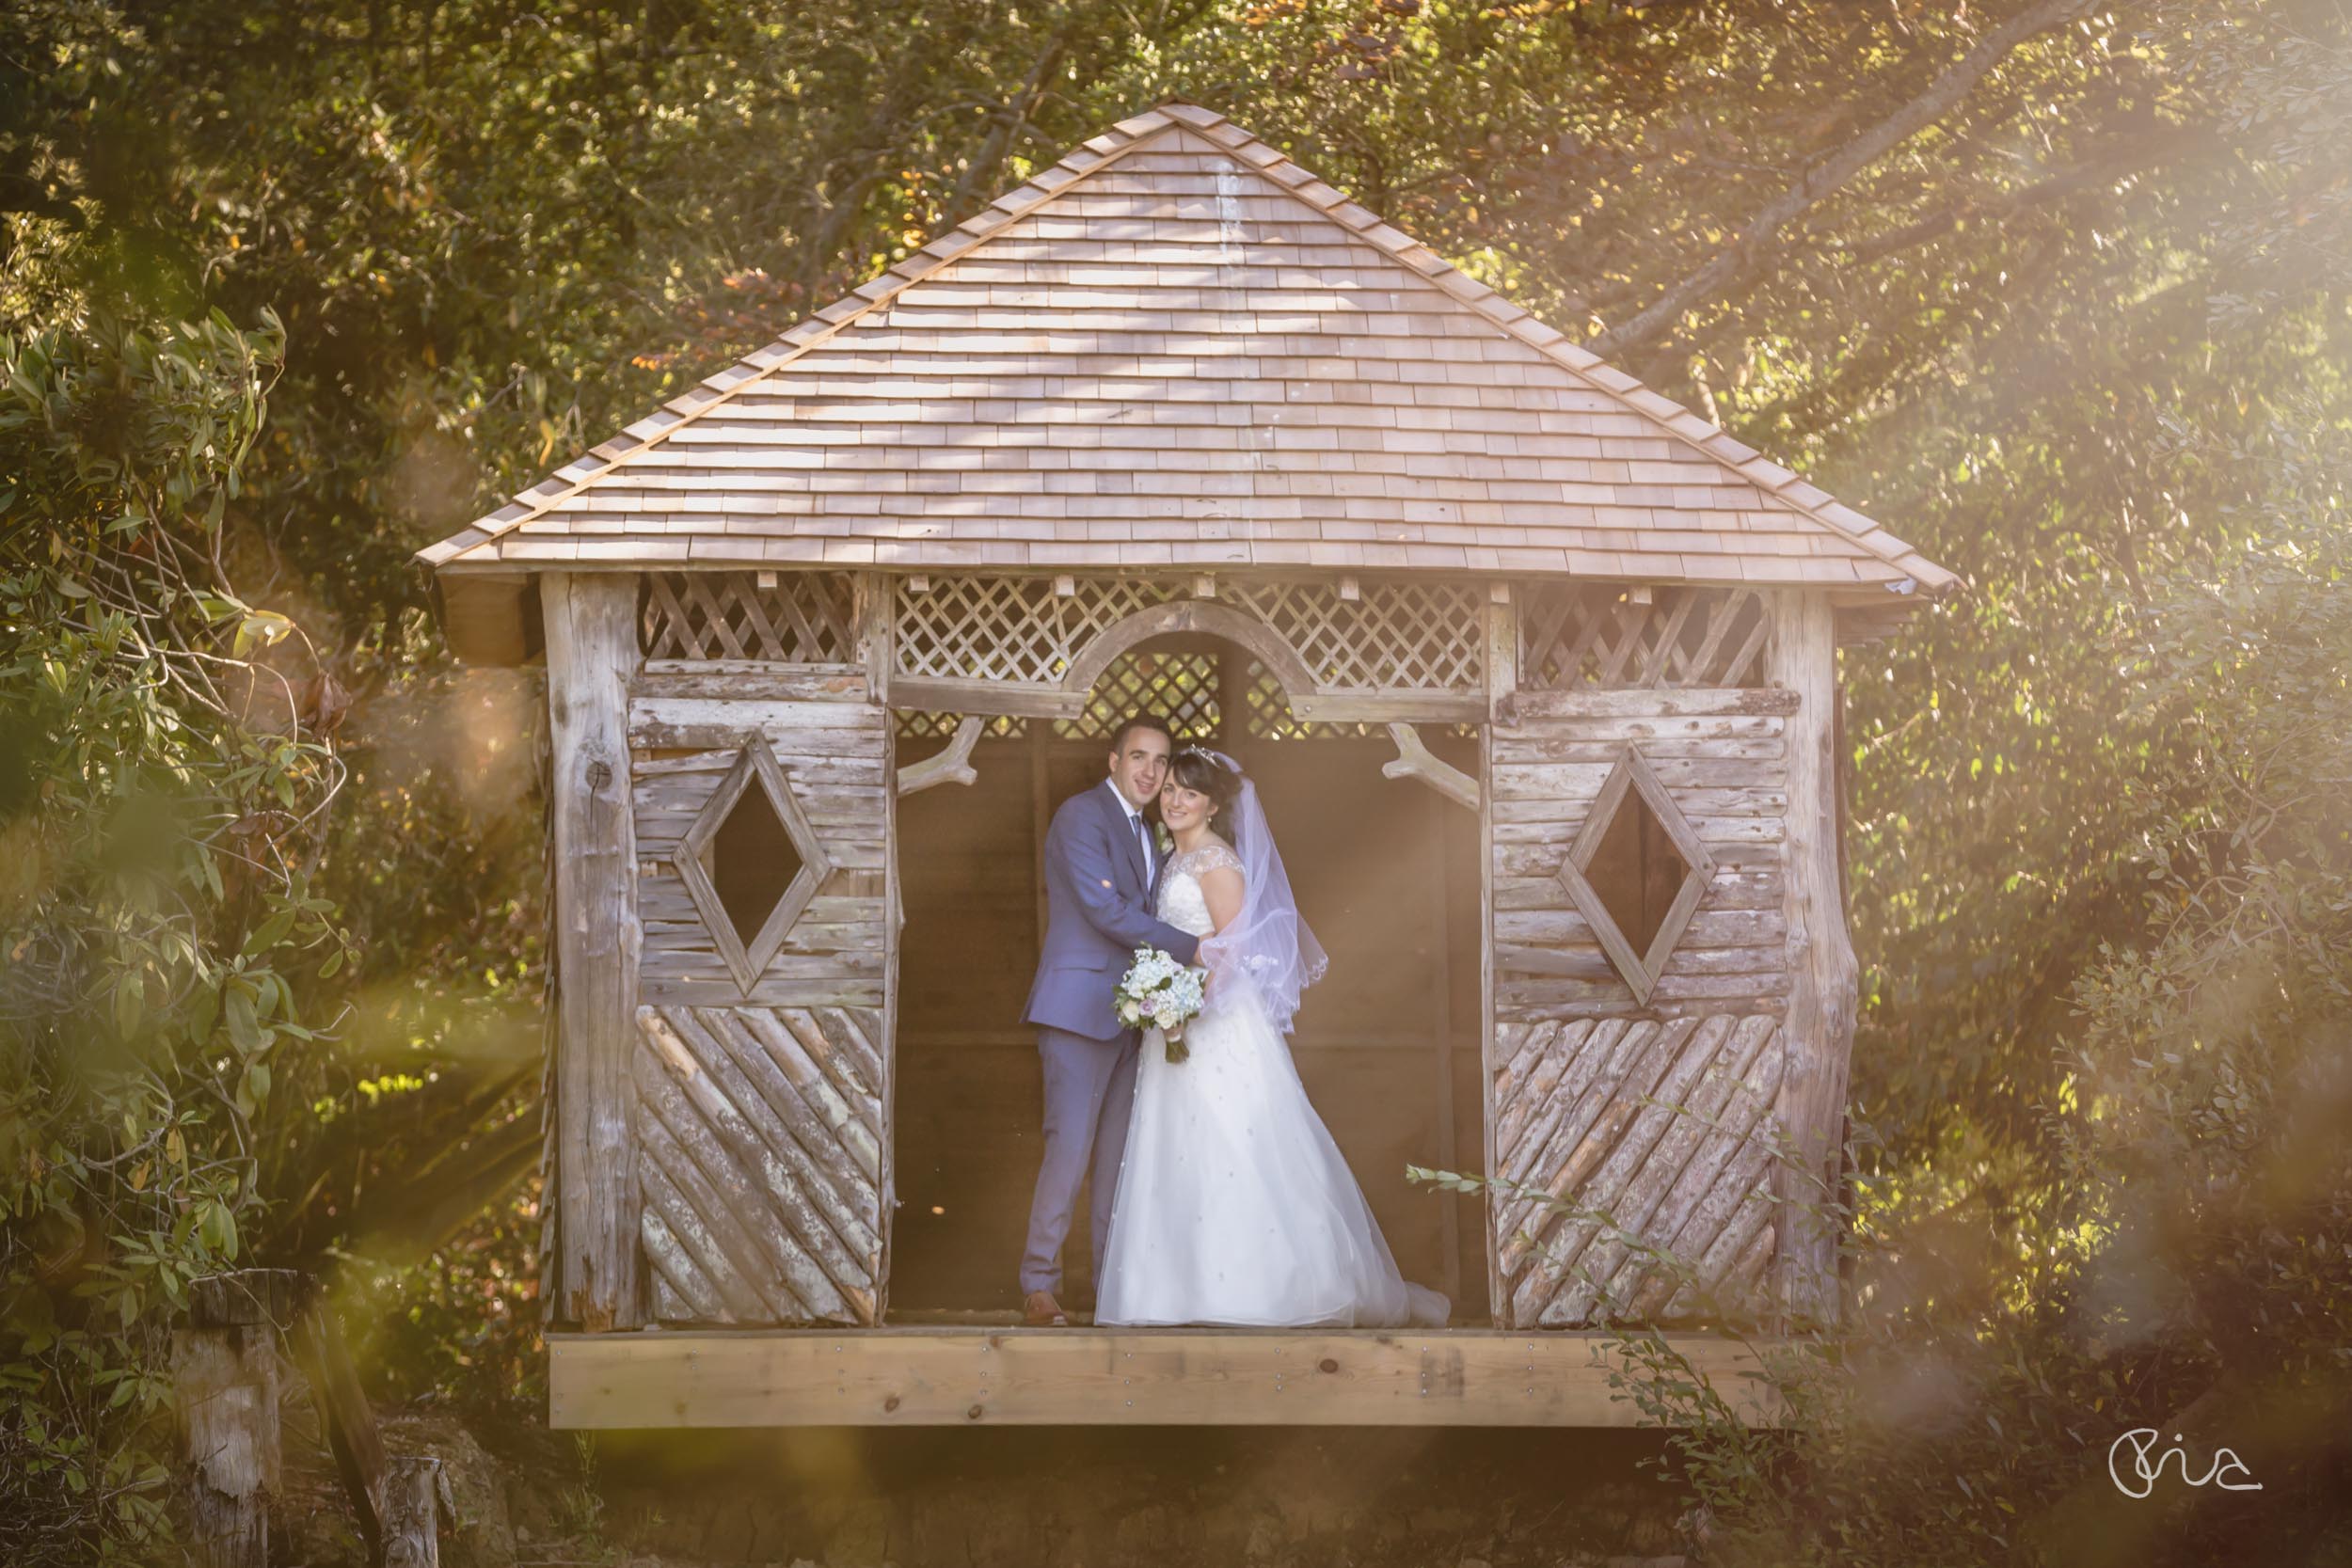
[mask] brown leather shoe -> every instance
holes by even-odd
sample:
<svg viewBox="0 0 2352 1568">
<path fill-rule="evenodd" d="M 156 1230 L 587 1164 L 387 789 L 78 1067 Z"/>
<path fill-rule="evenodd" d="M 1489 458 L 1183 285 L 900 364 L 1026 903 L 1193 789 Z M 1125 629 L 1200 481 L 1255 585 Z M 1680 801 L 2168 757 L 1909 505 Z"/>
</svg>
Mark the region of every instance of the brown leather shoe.
<svg viewBox="0 0 2352 1568">
<path fill-rule="evenodd" d="M 1068 1316 L 1050 1291 L 1038 1291 L 1027 1293 L 1025 1303 L 1025 1315 L 1026 1325 L 1035 1327 L 1068 1326 Z"/>
</svg>

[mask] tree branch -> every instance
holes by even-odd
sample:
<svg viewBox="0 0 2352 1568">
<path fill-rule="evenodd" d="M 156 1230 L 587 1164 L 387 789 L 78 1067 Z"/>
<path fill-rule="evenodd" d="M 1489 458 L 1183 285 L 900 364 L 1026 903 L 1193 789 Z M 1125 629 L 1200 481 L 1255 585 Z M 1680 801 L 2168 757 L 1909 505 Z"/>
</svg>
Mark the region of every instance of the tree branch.
<svg viewBox="0 0 2352 1568">
<path fill-rule="evenodd" d="M 977 211 L 994 183 L 1018 135 L 1028 126 L 1045 96 L 1048 76 L 1061 59 L 1070 42 L 1065 32 L 1057 32 L 1048 39 L 1020 88 L 997 111 L 993 127 L 968 165 L 964 174 L 944 209 L 940 228 L 943 233 Z"/>
<path fill-rule="evenodd" d="M 2195 126 L 2163 136 L 2134 141 L 2119 153 L 2080 163 L 2032 185 L 1981 198 L 1964 198 L 1928 217 L 1899 229 L 1842 245 L 1831 244 L 1857 262 L 1872 261 L 1940 237 L 1965 220 L 2006 217 L 2027 208 L 2054 201 L 2082 189 L 2105 186 L 2124 176 L 2170 162 L 2186 152 L 2221 148 L 2210 127 Z"/>
<path fill-rule="evenodd" d="M 1737 239 L 1622 325 L 1607 330 L 1582 346 L 1600 356 L 1613 358 L 1659 341 L 1692 308 L 1718 297 L 1763 262 L 1768 248 L 1784 229 L 1912 135 L 1948 114 L 2002 59 L 2026 40 L 2069 24 L 2091 8 L 2094 0 L 2042 0 L 1987 33 L 1959 62 L 1942 73 L 1928 89 L 1809 170 L 1793 186 L 1767 205 Z"/>
</svg>

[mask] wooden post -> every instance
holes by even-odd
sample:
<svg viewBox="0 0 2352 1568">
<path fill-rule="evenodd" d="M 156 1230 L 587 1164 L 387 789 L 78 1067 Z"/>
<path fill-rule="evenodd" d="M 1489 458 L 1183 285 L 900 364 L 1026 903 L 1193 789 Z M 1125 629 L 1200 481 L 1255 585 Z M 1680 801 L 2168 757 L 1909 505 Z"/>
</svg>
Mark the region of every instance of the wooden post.
<svg viewBox="0 0 2352 1568">
<path fill-rule="evenodd" d="M 856 653 L 866 669 L 870 701 L 886 707 L 890 701 L 889 687 L 895 660 L 895 594 L 892 578 L 882 572 L 859 573 L 855 579 Z"/>
<path fill-rule="evenodd" d="M 1486 642 L 1485 658 L 1489 721 L 1493 721 L 1502 705 L 1518 691 L 1518 613 L 1507 584 L 1490 584 L 1488 604 L 1485 608 Z"/>
<path fill-rule="evenodd" d="M 189 1286 L 190 1324 L 174 1332 L 173 1361 L 185 1494 L 196 1559 L 205 1568 L 265 1568 L 268 1561 L 268 1510 L 281 1481 L 277 1336 L 279 1324 L 290 1317 L 301 1288 L 301 1276 L 292 1271 L 255 1270 L 195 1279 Z"/>
<path fill-rule="evenodd" d="M 1051 721 L 1039 721 L 1033 727 L 1029 738 L 1030 786 L 1032 825 L 1032 883 L 1034 891 L 1034 928 L 1038 950 L 1041 952 L 1051 918 L 1044 868 L 1044 846 L 1057 802 L 1049 799 L 1049 749 L 1053 739 Z"/>
<path fill-rule="evenodd" d="M 438 1568 L 437 1531 L 438 1516 L 445 1502 L 448 1484 L 440 1459 L 429 1456 L 396 1456 L 388 1460 L 381 1489 L 380 1509 L 384 1528 L 384 1544 L 381 1560 L 386 1568 Z"/>
<path fill-rule="evenodd" d="M 541 577 L 550 722 L 560 995 L 556 1079 L 560 1124 L 556 1201 L 561 1204 L 559 1318 L 592 1331 L 636 1327 L 641 1322 L 638 1200 L 630 1073 L 641 946 L 628 728 L 628 688 L 640 661 L 634 574 L 548 573 Z"/>
<path fill-rule="evenodd" d="M 881 1324 L 887 1312 L 892 1244 L 895 1234 L 897 1120 L 896 1116 L 897 1049 L 903 922 L 903 879 L 898 832 L 898 791 L 887 785 L 898 777 L 898 727 L 889 706 L 888 681 L 896 663 L 895 600 L 888 577 L 876 573 L 865 575 L 860 633 L 868 650 L 869 701 L 882 708 L 885 899 L 888 916 L 884 933 L 883 999 L 880 1050 L 882 1082 L 876 1085 L 881 1114 L 877 1217 L 882 1247 L 875 1266 L 873 1322 Z M 951 751 L 960 748 L 959 767 L 966 760 L 983 722 L 969 715 L 961 721 Z M 969 767 L 961 767 L 967 784 L 972 776 Z"/>
<path fill-rule="evenodd" d="M 1798 590 L 1772 592 L 1772 630 L 1766 665 L 1770 682 L 1798 693 L 1798 706 L 1785 722 L 1788 799 L 1783 897 L 1789 985 L 1786 1033 L 1787 1065 L 1776 1109 L 1798 1167 L 1774 1169 L 1774 1193 L 1783 1201 L 1778 1273 L 1780 1303 L 1791 1320 L 1831 1324 L 1838 1317 L 1837 1224 L 1824 1210 L 1838 1197 L 1843 1118 L 1858 1004 L 1858 975 L 1838 886 L 1836 763 L 1833 751 L 1838 694 L 1832 611 L 1822 594 Z"/>
<path fill-rule="evenodd" d="M 1480 981 L 1480 1034 L 1484 1176 L 1499 1176 L 1496 1115 L 1497 1032 L 1495 966 L 1494 725 L 1512 710 L 1518 685 L 1518 611 L 1506 584 L 1492 584 L 1485 610 L 1487 719 L 1479 731 Z M 1510 1323 L 1510 1305 L 1494 1234 L 1492 1212 L 1496 1199 L 1489 1194 L 1478 1219 L 1485 1244 L 1491 1321 L 1500 1327 Z"/>
<path fill-rule="evenodd" d="M 1452 906 L 1446 839 L 1451 826 L 1446 803 L 1434 795 L 1427 797 L 1425 809 L 1433 864 L 1430 929 L 1436 968 L 1431 990 L 1436 1065 L 1437 1160 L 1439 1169 L 1458 1170 L 1454 1045 L 1452 1028 Z M 1439 1195 L 1440 1244 L 1443 1250 L 1441 1284 L 1458 1311 L 1461 1297 L 1460 1240 L 1460 1194 L 1446 1192 Z"/>
</svg>

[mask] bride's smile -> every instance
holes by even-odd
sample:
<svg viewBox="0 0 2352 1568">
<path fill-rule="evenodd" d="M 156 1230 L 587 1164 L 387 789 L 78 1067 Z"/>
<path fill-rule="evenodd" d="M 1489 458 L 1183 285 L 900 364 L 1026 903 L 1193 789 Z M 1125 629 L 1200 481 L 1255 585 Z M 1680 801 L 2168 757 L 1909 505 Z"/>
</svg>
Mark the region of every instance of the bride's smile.
<svg viewBox="0 0 2352 1568">
<path fill-rule="evenodd" d="M 1162 820 L 1168 826 L 1179 854 L 1197 848 L 1209 835 L 1211 820 L 1216 814 L 1216 802 L 1207 793 L 1179 784 L 1172 776 L 1161 790 L 1159 800 Z"/>
</svg>

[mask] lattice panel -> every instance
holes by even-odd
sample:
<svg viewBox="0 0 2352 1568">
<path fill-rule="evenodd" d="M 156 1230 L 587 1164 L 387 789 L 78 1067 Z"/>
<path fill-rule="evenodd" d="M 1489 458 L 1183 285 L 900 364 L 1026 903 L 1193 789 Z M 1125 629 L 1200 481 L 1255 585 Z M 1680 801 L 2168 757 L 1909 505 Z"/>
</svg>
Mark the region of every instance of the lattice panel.
<svg viewBox="0 0 2352 1568">
<path fill-rule="evenodd" d="M 1344 598 L 1336 581 L 1224 581 L 1217 589 L 1219 600 L 1263 620 L 1298 652 L 1322 686 L 1332 689 L 1478 690 L 1484 686 L 1482 594 L 1474 585 L 1437 581 L 1366 581 L 1356 599 Z M 902 585 L 898 609 L 898 669 L 911 675 L 1056 683 L 1096 635 L 1138 610 L 1189 595 L 1176 584 L 1136 579 L 1075 578 L 1072 594 L 1059 594 L 1049 578 L 935 577 L 921 593 Z"/>
<path fill-rule="evenodd" d="M 870 1007 L 642 1006 L 632 1070 L 639 1097 L 637 1173 L 641 1191 L 641 1240 L 653 1279 L 653 1316 L 660 1322 L 742 1324 L 832 1323 L 873 1326 L 881 1316 L 887 1147 L 883 1115 L 882 1014 Z"/>
<path fill-rule="evenodd" d="M 1176 743 L 1211 742 L 1223 737 L 1226 708 L 1219 690 L 1219 663 L 1215 652 L 1200 649 L 1158 649 L 1146 647 L 1129 651 L 1111 663 L 1090 691 L 1085 715 L 1076 720 L 1056 721 L 1054 734 L 1062 738 L 1108 739 L 1126 718 L 1139 714 L 1157 715 L 1168 723 Z"/>
<path fill-rule="evenodd" d="M 1298 652 L 1320 684 L 1327 689 L 1470 691 L 1483 689 L 1483 594 L 1473 585 L 1440 580 L 1365 581 L 1355 600 L 1343 597 L 1336 581 L 1235 582 L 1220 587 L 1220 597 L 1260 617 Z"/>
<path fill-rule="evenodd" d="M 1772 1106 L 1785 1068 L 1785 1046 L 1778 1018 L 1720 1014 L 1677 1019 L 1585 1019 L 1498 1024 L 1491 1105 L 1499 1175 L 1521 1193 L 1496 1198 L 1491 1242 L 1502 1281 L 1497 1325 L 1515 1328 L 1582 1325 L 1605 1319 L 1737 1316 L 1758 1309 L 1776 1240 L 1768 1181 Z"/>
<path fill-rule="evenodd" d="M 1136 579 L 1077 578 L 1072 594 L 1059 595 L 1051 578 L 933 576 L 922 593 L 902 583 L 898 595 L 897 636 L 898 670 L 915 675 L 1044 683 L 1059 680 L 1078 653 L 1103 630 L 1140 610 L 1182 596 L 1177 587 Z"/>
<path fill-rule="evenodd" d="M 648 658 L 759 660 L 803 663 L 845 663 L 854 661 L 854 588 L 848 574 L 822 572 L 779 573 L 774 589 L 761 589 L 754 573 L 695 573 L 648 574 L 641 613 L 641 645 Z"/>
<path fill-rule="evenodd" d="M 1251 659 L 1241 703 L 1242 716 L 1249 737 L 1262 739 L 1287 740 L 1369 736 L 1385 733 L 1383 726 L 1363 722 L 1306 721 L 1295 719 L 1280 681 L 1262 664 Z"/>
<path fill-rule="evenodd" d="M 1653 587 L 1650 604 L 1634 602 L 1631 591 L 1608 584 L 1553 584 L 1520 589 L 1520 684 L 1531 690 L 1589 686 L 1632 688 L 1761 686 L 1764 682 L 1763 651 L 1771 621 L 1762 597 L 1753 591 Z"/>
</svg>

